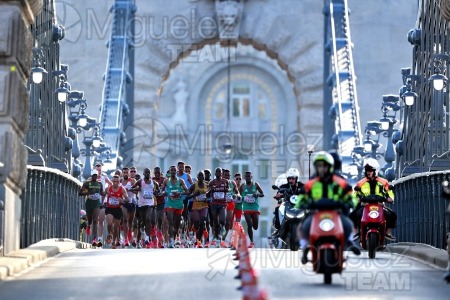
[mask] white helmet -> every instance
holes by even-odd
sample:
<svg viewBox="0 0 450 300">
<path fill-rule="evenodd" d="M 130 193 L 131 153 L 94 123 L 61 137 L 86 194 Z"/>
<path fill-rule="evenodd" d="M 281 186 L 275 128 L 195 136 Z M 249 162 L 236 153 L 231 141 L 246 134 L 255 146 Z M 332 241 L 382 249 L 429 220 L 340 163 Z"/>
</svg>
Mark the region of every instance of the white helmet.
<svg viewBox="0 0 450 300">
<path fill-rule="evenodd" d="M 286 178 L 289 178 L 294 177 L 298 179 L 300 177 L 300 173 L 299 173 L 298 169 L 294 168 L 291 168 L 286 171 Z"/>
<path fill-rule="evenodd" d="M 366 171 L 369 170 L 374 170 L 377 175 L 380 169 L 380 166 L 377 160 L 373 158 L 367 158 L 364 163 L 364 167 Z"/>
</svg>

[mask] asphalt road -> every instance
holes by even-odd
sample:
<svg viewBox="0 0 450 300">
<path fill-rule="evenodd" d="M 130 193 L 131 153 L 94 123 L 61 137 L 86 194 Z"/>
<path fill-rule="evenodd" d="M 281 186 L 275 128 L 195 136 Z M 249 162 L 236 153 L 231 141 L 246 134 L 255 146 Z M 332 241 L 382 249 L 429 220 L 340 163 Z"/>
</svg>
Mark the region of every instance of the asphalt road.
<svg viewBox="0 0 450 300">
<path fill-rule="evenodd" d="M 241 282 L 232 278 L 238 273 L 235 269 L 237 262 L 233 260 L 232 251 L 224 249 L 76 249 L 68 251 L 46 260 L 36 266 L 0 282 L 0 299 L 26 300 L 37 299 L 205 299 L 242 299 L 242 292 L 235 290 Z M 337 274 L 333 275 L 333 283 L 329 286 L 323 285 L 323 276 L 312 273 L 311 263 L 303 267 L 299 261 L 301 252 L 292 252 L 288 250 L 254 249 L 250 251 L 252 266 L 259 275 L 258 288 L 267 291 L 269 299 L 433 299 L 450 299 L 450 285 L 443 283 L 441 270 L 416 260 L 396 254 L 378 253 L 376 260 L 370 260 L 364 252 L 359 258 L 349 254 L 346 270 L 341 275 Z"/>
</svg>

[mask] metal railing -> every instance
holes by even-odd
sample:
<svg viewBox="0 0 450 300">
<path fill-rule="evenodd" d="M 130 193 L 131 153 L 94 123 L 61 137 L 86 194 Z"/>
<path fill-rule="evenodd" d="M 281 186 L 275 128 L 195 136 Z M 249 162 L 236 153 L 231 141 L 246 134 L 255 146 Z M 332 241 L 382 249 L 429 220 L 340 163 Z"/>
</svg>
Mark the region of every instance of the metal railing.
<svg viewBox="0 0 450 300">
<path fill-rule="evenodd" d="M 398 177 L 406 176 L 415 173 L 450 169 L 449 150 L 450 113 L 449 102 L 449 91 L 448 86 L 439 91 L 434 89 L 430 77 L 438 71 L 434 64 L 435 60 L 440 56 L 450 54 L 450 43 L 448 42 L 450 37 L 448 21 L 440 15 L 440 0 L 420 0 L 418 15 L 415 27 L 408 34 L 408 40 L 413 46 L 413 58 L 411 70 L 412 84 L 412 89 L 418 96 L 413 105 L 405 106 L 401 146 L 402 155 L 398 157 L 397 162 Z M 450 76 L 446 66 L 441 72 L 446 76 Z M 448 65 L 450 61 L 446 59 L 443 64 Z"/>
<path fill-rule="evenodd" d="M 21 197 L 22 202 L 21 215 L 21 248 L 25 248 L 32 244 L 44 239 L 53 238 L 67 238 L 75 240 L 79 240 L 80 215 L 80 211 L 83 207 L 83 197 L 77 195 L 82 183 L 75 179 L 71 176 L 58 170 L 43 167 L 27 166 L 28 171 L 26 187 Z"/>
<path fill-rule="evenodd" d="M 398 216 L 397 226 L 395 233 L 398 242 L 408 242 L 428 244 L 438 248 L 445 249 L 446 245 L 446 232 L 450 231 L 450 224 L 445 214 L 447 205 L 447 201 L 443 194 L 442 182 L 449 179 L 450 175 L 450 170 L 446 171 L 431 172 L 412 175 L 405 177 L 395 181 L 395 203 L 392 207 Z"/>
</svg>

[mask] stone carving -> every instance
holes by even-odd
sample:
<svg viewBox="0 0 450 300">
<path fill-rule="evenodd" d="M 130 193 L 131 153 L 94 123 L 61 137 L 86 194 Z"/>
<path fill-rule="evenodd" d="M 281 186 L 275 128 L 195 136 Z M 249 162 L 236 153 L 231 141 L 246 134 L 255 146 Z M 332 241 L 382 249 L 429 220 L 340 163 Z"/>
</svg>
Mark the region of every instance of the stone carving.
<svg viewBox="0 0 450 300">
<path fill-rule="evenodd" d="M 177 83 L 174 89 L 175 111 L 174 115 L 172 116 L 172 120 L 177 124 L 183 125 L 186 124 L 187 119 L 186 110 L 186 103 L 189 96 L 189 94 L 186 87 L 186 84 L 181 78 Z"/>
<path fill-rule="evenodd" d="M 237 41 L 239 34 L 239 30 L 241 18 L 243 10 L 243 1 L 239 0 L 216 0 L 216 11 L 219 30 L 219 36 L 221 40 L 228 40 Z"/>
</svg>

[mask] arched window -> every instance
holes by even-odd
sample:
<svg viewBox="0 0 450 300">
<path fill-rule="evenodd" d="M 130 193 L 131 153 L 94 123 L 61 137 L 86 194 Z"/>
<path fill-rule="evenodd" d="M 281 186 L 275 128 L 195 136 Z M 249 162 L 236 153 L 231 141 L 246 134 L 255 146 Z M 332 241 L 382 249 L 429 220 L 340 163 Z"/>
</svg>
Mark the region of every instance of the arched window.
<svg viewBox="0 0 450 300">
<path fill-rule="evenodd" d="M 257 119 L 263 121 L 268 120 L 270 116 L 270 110 L 268 97 L 264 89 L 254 82 L 245 80 L 241 80 L 238 82 L 232 82 L 230 89 L 230 101 L 229 105 L 230 113 L 230 118 L 241 121 L 246 120 L 253 120 Z M 228 100 L 227 97 L 227 88 L 226 83 L 219 88 L 214 98 L 214 104 L 212 108 L 213 118 L 216 120 L 223 120 L 226 116 L 227 111 L 226 110 Z"/>
</svg>

